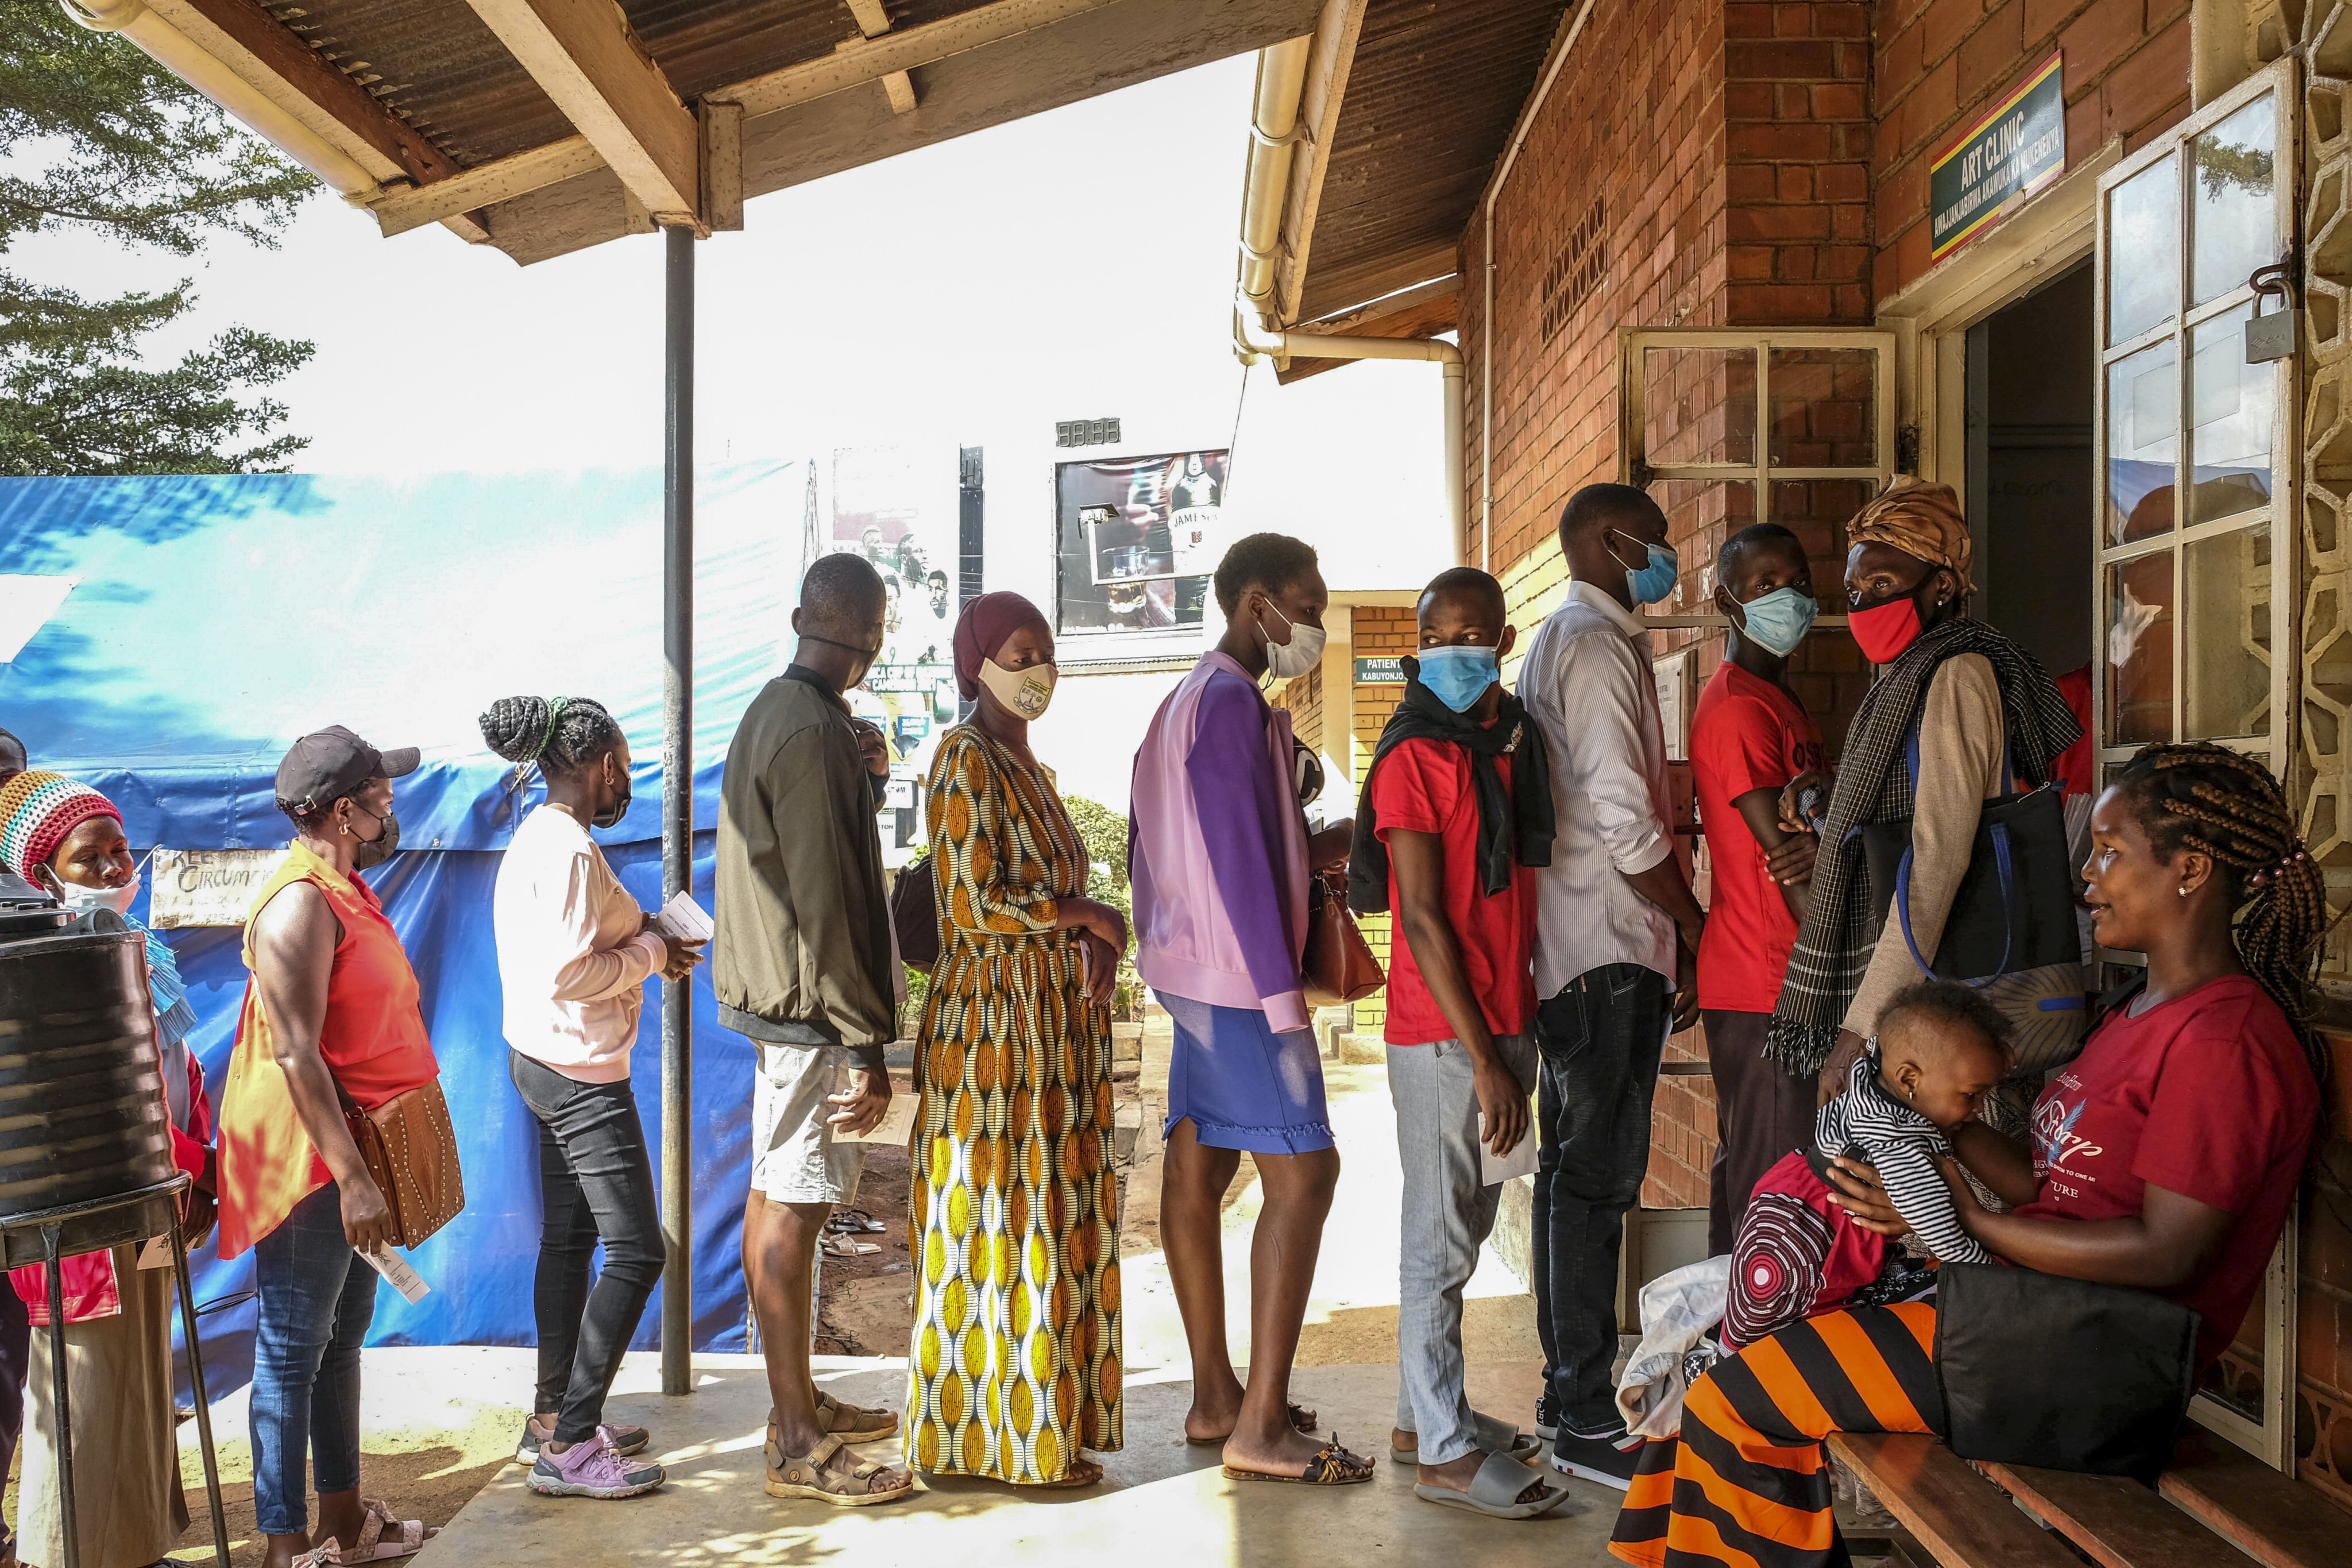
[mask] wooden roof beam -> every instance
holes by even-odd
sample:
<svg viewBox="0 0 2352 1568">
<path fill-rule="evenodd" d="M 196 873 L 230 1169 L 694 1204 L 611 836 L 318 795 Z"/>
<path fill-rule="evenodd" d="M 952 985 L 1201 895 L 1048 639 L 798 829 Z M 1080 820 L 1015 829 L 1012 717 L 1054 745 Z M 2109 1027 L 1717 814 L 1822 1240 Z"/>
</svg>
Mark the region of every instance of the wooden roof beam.
<svg viewBox="0 0 2352 1568">
<path fill-rule="evenodd" d="M 864 39 L 870 39 L 889 32 L 891 24 L 882 0 L 845 0 Z M 909 113 L 917 107 L 917 97 L 908 71 L 902 69 L 890 72 L 881 78 L 881 84 L 894 114 Z"/>
<path fill-rule="evenodd" d="M 661 225 L 703 227 L 698 122 L 635 34 L 616 0 L 467 0 L 469 4 L 644 208 Z"/>
<path fill-rule="evenodd" d="M 390 189 L 428 188 L 459 175 L 462 167 L 255 0 L 148 0 L 147 8 L 278 108 Z M 477 202 L 453 201 L 444 192 L 425 222 L 440 222 L 473 244 L 489 238 Z"/>
<path fill-rule="evenodd" d="M 933 63 L 1110 6 L 1118 0 L 996 0 L 992 4 L 933 22 L 846 44 L 834 53 L 750 79 L 708 95 L 713 100 L 740 104 L 747 119 L 772 114 Z M 387 237 L 438 222 L 456 212 L 512 199 L 593 171 L 606 162 L 587 136 L 580 134 L 479 164 L 442 184 L 413 189 L 395 187 L 367 205 Z M 493 3 L 520 4 L 520 0 L 476 0 L 478 9 Z"/>
</svg>

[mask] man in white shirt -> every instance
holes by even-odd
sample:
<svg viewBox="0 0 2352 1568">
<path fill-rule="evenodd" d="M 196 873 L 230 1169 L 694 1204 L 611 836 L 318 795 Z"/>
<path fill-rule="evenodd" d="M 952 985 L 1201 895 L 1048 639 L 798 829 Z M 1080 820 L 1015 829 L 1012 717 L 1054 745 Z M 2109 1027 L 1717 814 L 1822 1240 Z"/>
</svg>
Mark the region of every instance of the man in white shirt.
<svg viewBox="0 0 2352 1568">
<path fill-rule="evenodd" d="M 1559 536 L 1572 579 L 1568 598 L 1536 631 L 1519 674 L 1518 696 L 1539 727 L 1551 763 L 1557 829 L 1550 866 L 1536 872 L 1538 903 L 1534 960 L 1540 1058 L 1532 1258 L 1548 1387 L 1538 1406 L 1538 1430 L 1553 1440 L 1553 1468 L 1624 1489 L 1630 1485 L 1638 1441 L 1628 1437 L 1613 1400 L 1618 1267 L 1623 1216 L 1637 1200 L 1648 1157 L 1652 1100 L 1664 1038 L 1696 1010 L 1696 957 L 1703 917 L 1675 853 L 1664 735 L 1652 670 L 1651 639 L 1633 612 L 1671 595 L 1677 568 L 1663 512 L 1642 489 L 1601 483 L 1579 489 L 1563 510 Z"/>
</svg>

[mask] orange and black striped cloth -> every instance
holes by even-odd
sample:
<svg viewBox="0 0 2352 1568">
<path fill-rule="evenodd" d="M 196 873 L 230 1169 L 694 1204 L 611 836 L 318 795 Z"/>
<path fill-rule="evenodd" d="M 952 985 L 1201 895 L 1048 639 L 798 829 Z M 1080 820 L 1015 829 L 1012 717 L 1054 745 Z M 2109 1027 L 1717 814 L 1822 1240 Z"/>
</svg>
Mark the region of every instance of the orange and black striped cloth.
<svg viewBox="0 0 2352 1568">
<path fill-rule="evenodd" d="M 1932 1361 L 1937 1310 L 1931 1301 L 1838 1311 L 1795 1323 L 1718 1363 L 1690 1389 L 1678 1437 L 1647 1443 L 1609 1545 L 1613 1556 L 1643 1568 L 1824 1568 L 1849 1561 L 1835 1529 L 1824 1437 L 1832 1431 L 1940 1433 L 1945 1420 Z"/>
</svg>

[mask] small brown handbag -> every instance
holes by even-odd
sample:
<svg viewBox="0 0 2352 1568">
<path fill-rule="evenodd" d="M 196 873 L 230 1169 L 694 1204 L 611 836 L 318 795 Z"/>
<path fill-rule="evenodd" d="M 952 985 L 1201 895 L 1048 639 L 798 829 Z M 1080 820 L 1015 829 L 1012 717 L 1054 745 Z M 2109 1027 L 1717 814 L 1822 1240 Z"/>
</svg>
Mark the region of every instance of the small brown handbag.
<svg viewBox="0 0 2352 1568">
<path fill-rule="evenodd" d="M 1364 999 L 1385 985 L 1385 974 L 1347 906 L 1344 880 L 1328 873 L 1315 873 L 1310 879 L 1307 938 L 1302 964 L 1306 1002 L 1315 1007 L 1337 1005 Z"/>
<path fill-rule="evenodd" d="M 401 1247 L 414 1247 L 438 1231 L 465 1207 L 465 1194 L 456 1141 L 443 1090 L 436 1079 L 370 1110 L 346 1110 L 347 1125 L 370 1173 L 391 1211 Z"/>
</svg>

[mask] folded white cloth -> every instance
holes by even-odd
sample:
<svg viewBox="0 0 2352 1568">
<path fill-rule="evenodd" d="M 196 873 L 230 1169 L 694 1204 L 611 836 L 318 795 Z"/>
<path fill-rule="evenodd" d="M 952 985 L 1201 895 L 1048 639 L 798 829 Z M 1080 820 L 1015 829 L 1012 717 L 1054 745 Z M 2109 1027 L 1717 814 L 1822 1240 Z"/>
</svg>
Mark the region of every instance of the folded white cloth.
<svg viewBox="0 0 2352 1568">
<path fill-rule="evenodd" d="M 1660 1277 L 1643 1288 L 1639 1300 L 1643 1335 L 1620 1380 L 1615 1400 L 1630 1433 L 1651 1439 L 1676 1436 L 1688 1387 L 1721 1353 L 1708 1335 L 1724 1318 L 1732 1258 L 1726 1255 L 1702 1260 Z"/>
</svg>

